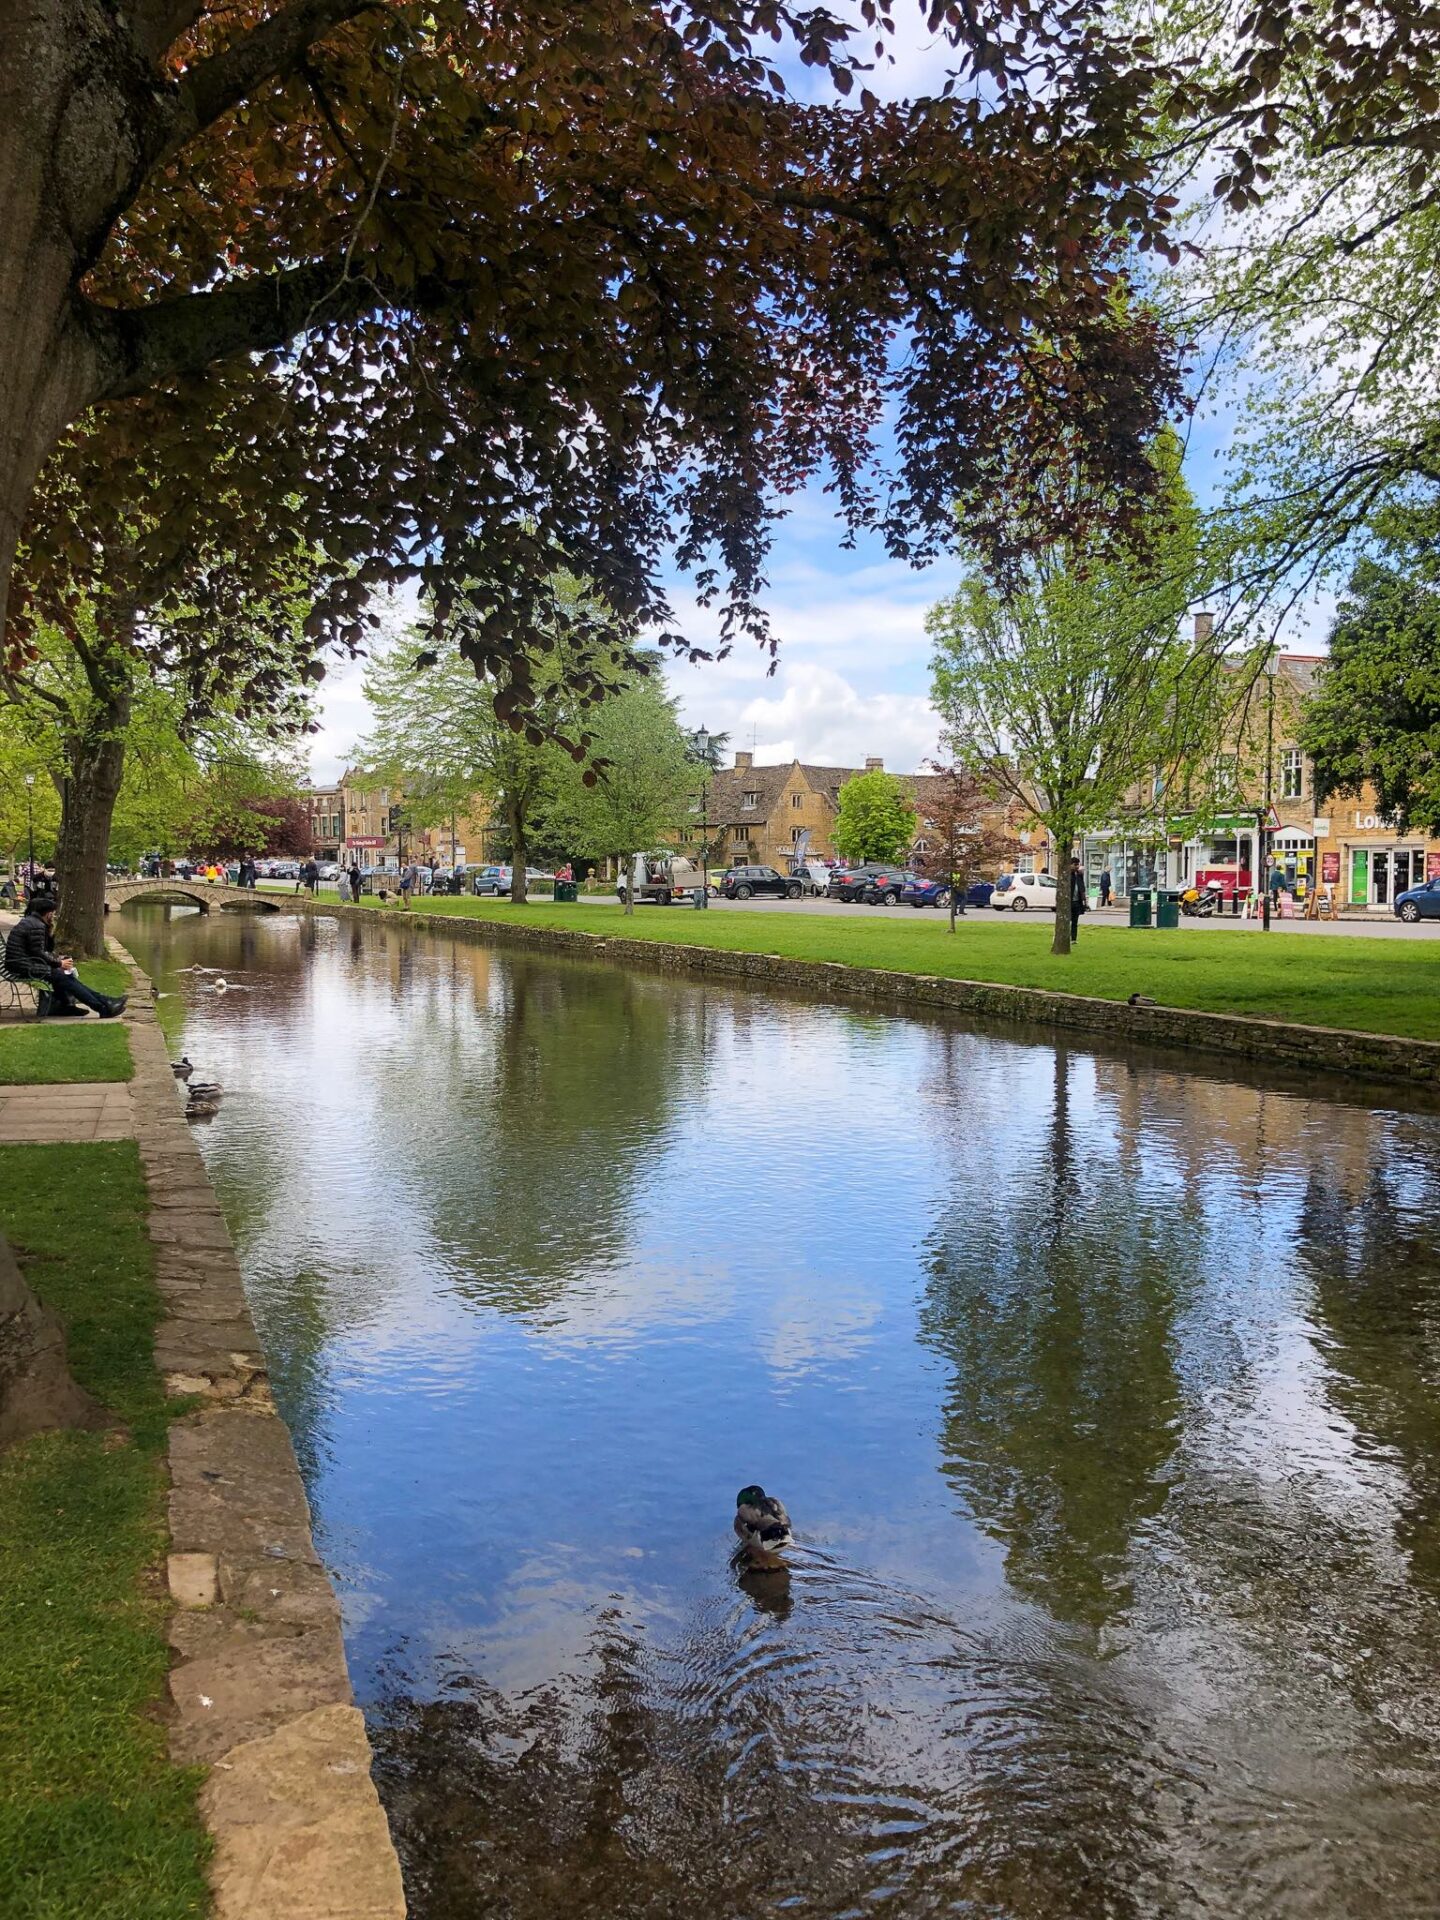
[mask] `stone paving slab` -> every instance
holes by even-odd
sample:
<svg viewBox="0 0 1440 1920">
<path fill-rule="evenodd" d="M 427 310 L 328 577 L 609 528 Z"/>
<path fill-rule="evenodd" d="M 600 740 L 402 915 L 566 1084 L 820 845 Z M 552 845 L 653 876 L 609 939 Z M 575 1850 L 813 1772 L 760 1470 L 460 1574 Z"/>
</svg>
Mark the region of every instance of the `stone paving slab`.
<svg viewBox="0 0 1440 1920">
<path fill-rule="evenodd" d="M 0 1087 L 0 1143 L 61 1143 L 132 1138 L 136 1132 L 136 1117 L 129 1086 L 124 1083 L 69 1083 L 53 1085 Z"/>
<path fill-rule="evenodd" d="M 127 1017 L 136 1072 L 131 1120 L 151 1193 L 150 1229 L 158 1287 L 167 1311 L 156 1333 L 156 1359 L 169 1391 L 198 1404 L 170 1430 L 169 1583 L 172 1596 L 169 1745 L 176 1761 L 210 1766 L 200 1805 L 216 1845 L 211 1867 L 214 1920 L 403 1920 L 406 1909 L 399 1867 L 371 1775 L 368 1738 L 349 1686 L 337 1599 L 314 1547 L 309 1510 L 289 1433 L 274 1406 L 229 1233 L 173 1080 L 148 981 L 138 974 Z"/>
</svg>

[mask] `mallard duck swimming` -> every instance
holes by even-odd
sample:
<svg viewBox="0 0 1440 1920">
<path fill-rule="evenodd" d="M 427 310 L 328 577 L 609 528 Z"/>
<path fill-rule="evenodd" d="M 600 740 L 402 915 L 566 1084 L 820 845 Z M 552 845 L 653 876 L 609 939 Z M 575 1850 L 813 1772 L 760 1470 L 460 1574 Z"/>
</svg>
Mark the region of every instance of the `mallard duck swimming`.
<svg viewBox="0 0 1440 1920">
<path fill-rule="evenodd" d="M 181 1060 L 171 1063 L 172 1073 L 177 1079 L 188 1082 L 193 1074 L 193 1066 L 187 1056 L 182 1056 Z"/>
<path fill-rule="evenodd" d="M 742 1488 L 737 1497 L 734 1528 L 751 1565 L 781 1566 L 777 1550 L 791 1543 L 792 1533 L 788 1514 L 783 1504 L 757 1484 Z"/>
<path fill-rule="evenodd" d="M 189 1086 L 186 1113 L 186 1118 L 211 1117 L 219 1111 L 222 1089 L 218 1083 L 201 1083 L 191 1082 Z"/>
</svg>

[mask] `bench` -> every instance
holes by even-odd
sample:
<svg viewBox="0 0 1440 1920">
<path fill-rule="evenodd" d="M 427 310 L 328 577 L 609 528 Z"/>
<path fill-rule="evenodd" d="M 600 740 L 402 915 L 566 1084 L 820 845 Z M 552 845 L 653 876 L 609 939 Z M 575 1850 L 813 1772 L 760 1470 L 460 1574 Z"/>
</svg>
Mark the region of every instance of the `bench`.
<svg viewBox="0 0 1440 1920">
<path fill-rule="evenodd" d="M 8 971 L 0 959 L 0 992 L 4 992 L 8 1008 L 17 1013 L 24 1013 L 28 1008 L 38 1018 L 41 1011 L 42 999 L 49 999 L 48 990 L 43 982 L 26 976 L 17 976 Z M 26 1001 L 25 994 L 32 996 L 30 1003 Z"/>
</svg>

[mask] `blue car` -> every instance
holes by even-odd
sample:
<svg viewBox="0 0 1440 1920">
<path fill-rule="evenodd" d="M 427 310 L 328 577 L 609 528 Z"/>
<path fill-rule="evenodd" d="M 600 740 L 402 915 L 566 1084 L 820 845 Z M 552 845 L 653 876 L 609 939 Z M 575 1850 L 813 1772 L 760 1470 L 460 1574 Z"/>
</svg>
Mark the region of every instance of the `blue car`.
<svg viewBox="0 0 1440 1920">
<path fill-rule="evenodd" d="M 899 895 L 899 902 L 916 908 L 931 907 L 944 909 L 949 907 L 951 891 L 949 885 L 938 879 L 925 880 L 917 878 L 903 887 Z"/>
<path fill-rule="evenodd" d="M 922 880 L 918 879 L 905 887 L 899 896 L 901 903 L 917 908 L 932 907 L 947 909 L 950 903 L 950 887 L 940 879 Z M 968 885 L 962 905 L 982 907 L 988 905 L 994 890 L 993 882 L 977 881 Z"/>
<path fill-rule="evenodd" d="M 1414 923 L 1424 918 L 1440 919 L 1440 876 L 1429 880 L 1398 895 L 1392 904 L 1396 916 L 1406 923 Z"/>
</svg>

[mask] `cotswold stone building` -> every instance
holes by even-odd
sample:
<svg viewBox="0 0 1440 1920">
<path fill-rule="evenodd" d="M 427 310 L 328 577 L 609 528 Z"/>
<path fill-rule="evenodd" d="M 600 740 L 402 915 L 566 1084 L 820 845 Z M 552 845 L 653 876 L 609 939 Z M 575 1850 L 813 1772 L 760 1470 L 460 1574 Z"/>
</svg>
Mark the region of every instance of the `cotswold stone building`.
<svg viewBox="0 0 1440 1920">
<path fill-rule="evenodd" d="M 707 797 L 708 834 L 695 818 L 681 835 L 682 843 L 695 850 L 707 839 L 711 865 L 766 864 L 783 869 L 804 846 L 808 856 L 832 861 L 838 857 L 832 838 L 841 789 L 849 779 L 869 771 L 884 770 L 883 758 L 873 755 L 858 767 L 825 766 L 794 760 L 787 764 L 756 766 L 751 752 L 737 752 L 734 767 L 718 771 L 711 780 Z M 934 862 L 941 851 L 925 805 L 940 783 L 934 774 L 903 774 L 897 776 L 916 807 L 916 836 L 909 857 L 922 870 Z M 1022 871 L 1042 862 L 1043 836 L 1036 833 L 1034 854 L 1024 854 Z M 997 814 L 1017 813 L 1000 805 Z"/>
</svg>

